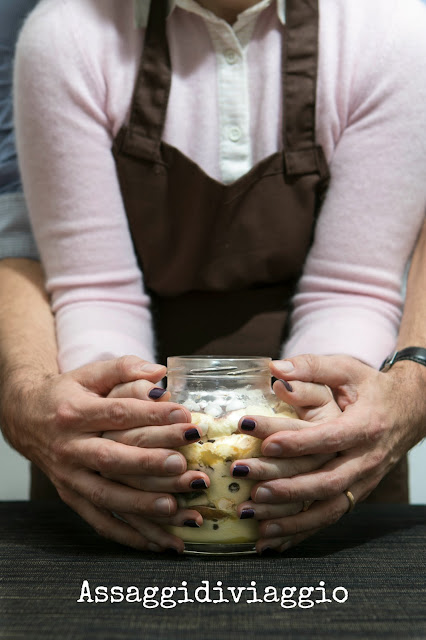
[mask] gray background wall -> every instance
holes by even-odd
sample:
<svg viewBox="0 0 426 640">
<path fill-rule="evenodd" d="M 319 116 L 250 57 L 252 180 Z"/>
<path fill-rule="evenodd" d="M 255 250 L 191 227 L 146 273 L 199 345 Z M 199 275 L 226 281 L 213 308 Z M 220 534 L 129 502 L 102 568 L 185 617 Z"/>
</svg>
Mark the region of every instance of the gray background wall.
<svg viewBox="0 0 426 640">
<path fill-rule="evenodd" d="M 29 464 L 25 459 L 13 450 L 10 447 L 0 435 L 0 500 L 28 500 L 29 478 Z M 410 452 L 410 501 L 414 504 L 426 504 L 426 440 Z"/>
</svg>

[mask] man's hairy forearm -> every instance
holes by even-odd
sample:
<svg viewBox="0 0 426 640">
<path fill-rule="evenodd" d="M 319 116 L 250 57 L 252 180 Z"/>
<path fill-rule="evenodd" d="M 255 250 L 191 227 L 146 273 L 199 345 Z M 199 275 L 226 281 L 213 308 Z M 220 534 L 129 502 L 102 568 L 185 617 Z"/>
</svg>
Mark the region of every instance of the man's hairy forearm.
<svg viewBox="0 0 426 640">
<path fill-rule="evenodd" d="M 1 416 L 0 423 L 5 437 L 13 447 L 28 457 L 31 457 L 26 449 L 29 421 L 37 419 L 29 401 L 39 383 L 49 377 L 58 373 L 54 322 L 48 299 L 43 287 L 44 277 L 40 262 L 24 259 L 5 259 L 0 262 L 0 408 Z M 36 390 L 35 396 L 39 396 Z"/>
<path fill-rule="evenodd" d="M 404 314 L 402 320 L 397 345 L 399 350 L 409 346 L 421 346 L 426 347 L 426 221 L 425 221 L 416 246 L 411 265 L 407 285 L 407 293 L 404 310 Z"/>
<path fill-rule="evenodd" d="M 54 322 L 47 296 L 44 290 L 44 277 L 40 262 L 24 259 L 5 259 L 0 262 L 0 355 L 1 377 L 3 381 L 16 372 L 28 369 L 37 371 L 42 374 L 52 375 L 58 372 L 56 353 L 56 344 Z"/>
<path fill-rule="evenodd" d="M 397 344 L 399 350 L 411 346 L 426 347 L 426 221 L 425 221 L 415 249 L 408 277 L 406 301 Z M 387 374 L 395 378 L 395 394 L 400 388 L 400 395 L 403 396 L 406 412 L 410 415 L 411 431 L 413 438 L 412 446 L 426 437 L 426 400 L 424 391 L 426 383 L 426 367 L 410 361 L 401 361 L 394 364 Z"/>
</svg>

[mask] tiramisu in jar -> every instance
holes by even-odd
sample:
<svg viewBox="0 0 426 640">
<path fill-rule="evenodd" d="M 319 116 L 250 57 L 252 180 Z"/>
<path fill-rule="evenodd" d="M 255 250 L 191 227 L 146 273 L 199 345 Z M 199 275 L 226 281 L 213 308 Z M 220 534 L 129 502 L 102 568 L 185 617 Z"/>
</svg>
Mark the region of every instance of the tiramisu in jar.
<svg viewBox="0 0 426 640">
<path fill-rule="evenodd" d="M 193 424 L 204 426 L 204 436 L 199 441 L 180 448 L 188 463 L 188 469 L 200 470 L 210 477 L 210 485 L 207 490 L 177 494 L 178 505 L 199 511 L 203 517 L 204 523 L 200 528 L 168 527 L 171 532 L 185 541 L 186 552 L 211 553 L 246 553 L 254 550 L 254 544 L 258 537 L 258 526 L 255 520 L 238 518 L 236 510 L 239 504 L 251 499 L 250 493 L 255 481 L 248 478 L 233 478 L 229 468 L 235 460 L 261 456 L 261 440 L 252 436 L 238 432 L 238 422 L 242 416 L 253 415 L 295 417 L 295 412 L 290 406 L 278 400 L 272 391 L 269 366 L 270 358 L 257 357 L 180 356 L 168 358 L 167 388 L 171 392 L 172 400 L 185 406 L 191 413 Z"/>
</svg>

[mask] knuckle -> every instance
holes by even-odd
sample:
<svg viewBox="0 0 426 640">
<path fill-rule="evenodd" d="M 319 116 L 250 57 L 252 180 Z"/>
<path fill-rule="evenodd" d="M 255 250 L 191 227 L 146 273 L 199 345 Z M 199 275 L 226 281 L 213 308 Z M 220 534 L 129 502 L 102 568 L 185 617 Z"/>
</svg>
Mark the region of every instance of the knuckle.
<svg viewBox="0 0 426 640">
<path fill-rule="evenodd" d="M 384 423 L 380 418 L 375 418 L 377 419 L 371 421 L 368 428 L 366 433 L 368 441 L 372 443 L 376 443 L 381 439 L 383 434 L 386 430 L 386 427 Z"/>
<path fill-rule="evenodd" d="M 287 523 L 285 518 L 277 519 L 272 520 L 272 523 L 283 524 L 286 530 L 288 526 L 292 536 L 297 535 L 302 532 L 306 530 L 306 525 L 302 519 L 299 519 L 299 516 L 292 519 Z M 260 526 L 262 532 L 265 528 L 263 524 Z"/>
<path fill-rule="evenodd" d="M 340 475 L 337 471 L 330 473 L 326 483 L 324 485 L 327 494 L 332 496 L 336 496 L 338 495 L 347 489 L 346 482 Z"/>
<path fill-rule="evenodd" d="M 95 465 L 97 470 L 102 473 L 105 473 L 110 471 L 114 464 L 116 457 L 109 447 L 99 447 L 96 453 L 95 458 Z"/>
<path fill-rule="evenodd" d="M 117 358 L 116 363 L 117 372 L 119 376 L 122 380 L 127 380 L 129 373 L 134 367 L 138 361 L 138 357 L 129 355 L 125 355 Z"/>
<path fill-rule="evenodd" d="M 292 503 L 300 499 L 290 482 L 287 486 L 287 483 L 283 488 L 280 484 L 278 487 L 272 486 L 268 486 L 274 498 L 279 498 L 280 502 L 287 503 Z"/>
<path fill-rule="evenodd" d="M 90 490 L 89 494 L 89 498 L 91 502 L 95 505 L 99 507 L 104 507 L 106 503 L 106 496 L 105 491 L 103 487 L 97 485 Z"/>
<path fill-rule="evenodd" d="M 134 499 L 132 505 L 133 506 L 132 513 L 140 515 L 155 515 L 155 509 L 147 495 L 143 493 L 139 493 Z"/>
<path fill-rule="evenodd" d="M 288 444 L 289 449 L 291 453 L 291 455 L 295 456 L 297 458 L 301 456 L 305 453 L 305 445 L 302 440 L 300 440 L 298 435 L 296 434 Z"/>
<path fill-rule="evenodd" d="M 305 363 L 305 364 L 309 371 L 311 376 L 314 380 L 317 378 L 320 371 L 320 368 L 318 359 L 315 355 L 311 354 L 307 354 L 303 356 Z"/>
<path fill-rule="evenodd" d="M 140 465 L 141 473 L 148 474 L 155 471 L 156 463 L 157 459 L 155 453 L 149 449 L 145 449 L 142 456 L 140 461 Z"/>
<path fill-rule="evenodd" d="M 61 429 L 68 428 L 78 420 L 79 412 L 73 406 L 69 401 L 65 400 L 60 402 L 56 408 L 54 419 L 55 424 Z"/>
<path fill-rule="evenodd" d="M 170 478 L 170 480 L 171 484 L 169 490 L 172 492 L 176 493 L 187 492 L 188 490 L 188 481 L 178 476 L 177 476 Z"/>
<path fill-rule="evenodd" d="M 125 425 L 127 416 L 126 410 L 122 403 L 118 401 L 113 401 L 109 408 L 108 417 L 111 424 L 118 427 Z"/>
<path fill-rule="evenodd" d="M 145 407 L 144 417 L 144 421 L 146 425 L 154 425 L 158 423 L 161 416 L 160 410 L 161 412 L 160 406 L 153 403 L 145 403 L 150 406 Z M 162 422 L 166 425 L 166 420 L 162 416 Z"/>
<path fill-rule="evenodd" d="M 259 481 L 278 480 L 285 477 L 278 465 L 272 464 L 265 464 L 254 462 L 250 462 L 250 478 Z"/>
<path fill-rule="evenodd" d="M 67 444 L 64 440 L 56 439 L 52 444 L 52 450 L 55 461 L 60 466 L 66 464 L 70 458 Z"/>
<path fill-rule="evenodd" d="M 142 429 L 137 435 L 138 436 L 134 436 L 134 440 L 132 440 L 131 444 L 139 448 L 144 448 L 148 447 L 149 443 L 149 439 L 146 434 Z"/>
<path fill-rule="evenodd" d="M 381 468 L 385 460 L 385 455 L 383 451 L 375 450 L 371 451 L 367 459 L 366 470 L 370 472 L 379 468 Z"/>
<path fill-rule="evenodd" d="M 294 535 L 298 535 L 303 534 L 306 530 L 306 525 L 297 521 L 295 524 L 293 533 Z"/>
<path fill-rule="evenodd" d="M 133 381 L 130 385 L 130 394 L 132 397 L 140 399 L 144 399 L 146 395 L 147 384 L 148 384 L 146 381 L 142 380 L 135 380 L 137 381 Z"/>
<path fill-rule="evenodd" d="M 331 525 L 337 522 L 342 517 L 343 513 L 341 508 L 333 505 L 333 506 L 328 509 L 324 522 L 325 525 Z"/>
</svg>

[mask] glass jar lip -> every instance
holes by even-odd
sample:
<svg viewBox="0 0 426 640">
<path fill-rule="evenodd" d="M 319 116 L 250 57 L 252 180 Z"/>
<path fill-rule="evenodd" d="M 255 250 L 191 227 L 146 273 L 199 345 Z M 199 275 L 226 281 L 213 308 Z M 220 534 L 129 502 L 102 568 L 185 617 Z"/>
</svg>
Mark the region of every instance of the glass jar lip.
<svg viewBox="0 0 426 640">
<path fill-rule="evenodd" d="M 262 356 L 216 356 L 206 355 L 194 356 L 184 355 L 182 356 L 172 356 L 167 359 L 167 363 L 168 375 L 182 375 L 198 377 L 241 377 L 265 375 L 266 374 L 270 375 L 269 364 L 273 358 Z"/>
</svg>

